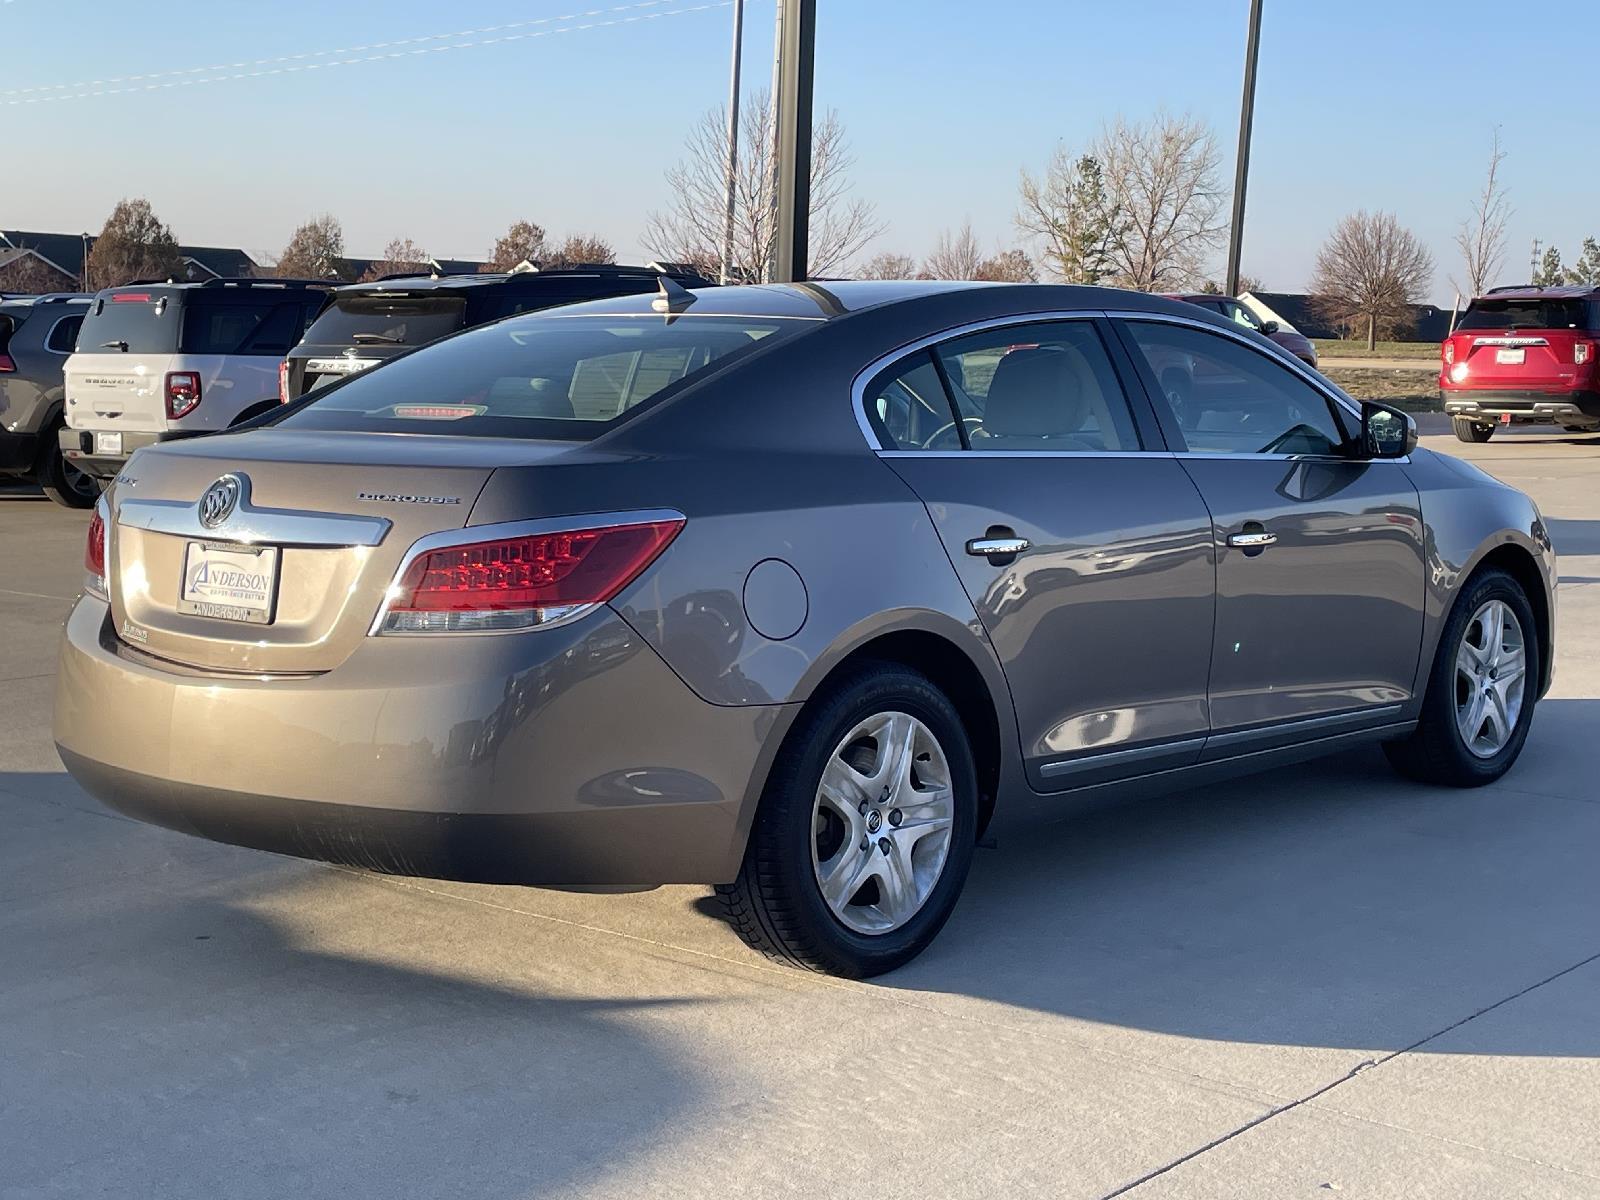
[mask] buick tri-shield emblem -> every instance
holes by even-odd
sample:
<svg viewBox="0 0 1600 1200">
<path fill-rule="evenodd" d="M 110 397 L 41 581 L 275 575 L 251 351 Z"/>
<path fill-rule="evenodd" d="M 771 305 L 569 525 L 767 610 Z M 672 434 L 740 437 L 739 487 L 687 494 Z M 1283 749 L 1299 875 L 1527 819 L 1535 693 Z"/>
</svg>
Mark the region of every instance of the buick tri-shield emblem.
<svg viewBox="0 0 1600 1200">
<path fill-rule="evenodd" d="M 221 477 L 207 489 L 201 498 L 199 508 L 200 521 L 206 528 L 215 528 L 221 525 L 232 513 L 237 505 L 241 489 L 241 482 L 238 476 L 229 474 Z"/>
</svg>

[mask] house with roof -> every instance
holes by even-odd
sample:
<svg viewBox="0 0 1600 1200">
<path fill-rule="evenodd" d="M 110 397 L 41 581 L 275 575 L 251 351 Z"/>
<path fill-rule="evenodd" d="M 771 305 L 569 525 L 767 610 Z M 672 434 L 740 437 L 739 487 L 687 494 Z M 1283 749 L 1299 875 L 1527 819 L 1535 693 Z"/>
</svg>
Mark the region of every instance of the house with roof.
<svg viewBox="0 0 1600 1200">
<path fill-rule="evenodd" d="M 51 262 L 37 251 L 28 247 L 0 247 L 0 293 L 42 294 L 53 292 L 77 290 L 78 279 Z"/>
<path fill-rule="evenodd" d="M 0 230 L 0 251 L 29 251 L 67 282 L 54 290 L 80 290 L 83 283 L 85 262 L 97 238 L 89 233 L 69 234 L 20 230 Z M 190 246 L 179 245 L 187 281 L 202 282 L 210 279 L 251 277 L 262 273 L 260 267 L 245 250 L 234 247 Z"/>
</svg>

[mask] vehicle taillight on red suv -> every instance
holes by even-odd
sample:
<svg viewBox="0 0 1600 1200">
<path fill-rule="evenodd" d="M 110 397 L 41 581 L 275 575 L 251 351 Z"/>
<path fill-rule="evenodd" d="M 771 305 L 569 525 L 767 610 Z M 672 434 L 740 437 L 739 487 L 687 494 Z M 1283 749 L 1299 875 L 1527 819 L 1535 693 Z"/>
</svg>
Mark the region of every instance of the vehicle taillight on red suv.
<svg viewBox="0 0 1600 1200">
<path fill-rule="evenodd" d="M 278 369 L 278 379 L 280 403 L 286 404 L 290 402 L 289 387 L 289 364 L 287 359 L 280 361 Z"/>
<path fill-rule="evenodd" d="M 1455 348 L 1453 338 L 1447 338 L 1443 344 L 1443 360 L 1446 365 L 1452 364 L 1455 360 Z"/>
<path fill-rule="evenodd" d="M 197 372 L 167 372 L 164 385 L 166 413 L 169 419 L 178 419 L 193 411 L 201 401 L 201 379 Z"/>
<path fill-rule="evenodd" d="M 1574 344 L 1574 364 L 1582 365 L 1590 361 L 1594 350 L 1594 343 L 1577 340 Z"/>
<path fill-rule="evenodd" d="M 510 537 L 427 550 L 417 555 L 390 591 L 379 633 L 481 632 L 525 629 L 573 619 L 613 598 L 664 550 L 683 527 L 683 518 Z"/>
</svg>

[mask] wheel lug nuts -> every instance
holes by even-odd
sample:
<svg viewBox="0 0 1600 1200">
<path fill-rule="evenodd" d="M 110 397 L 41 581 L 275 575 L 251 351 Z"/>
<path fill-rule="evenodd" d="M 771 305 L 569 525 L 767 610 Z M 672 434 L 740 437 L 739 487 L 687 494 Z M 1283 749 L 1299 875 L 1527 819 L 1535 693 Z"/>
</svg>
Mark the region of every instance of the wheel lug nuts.
<svg viewBox="0 0 1600 1200">
<path fill-rule="evenodd" d="M 880 800 L 887 800 L 891 793 L 889 788 L 885 787 L 882 791 Z"/>
<path fill-rule="evenodd" d="M 892 827 L 899 827 L 903 820 L 903 815 L 902 811 L 898 809 L 894 809 L 889 814 L 888 820 Z"/>
<path fill-rule="evenodd" d="M 865 815 L 868 809 L 868 805 L 866 801 L 862 801 L 858 807 L 858 811 L 861 815 Z"/>
<path fill-rule="evenodd" d="M 863 837 L 860 844 L 860 850 L 863 852 L 867 852 L 870 848 L 871 843 L 868 838 Z"/>
<path fill-rule="evenodd" d="M 887 837 L 883 837 L 877 843 L 879 849 L 886 858 L 891 852 L 892 845 L 890 841 Z"/>
</svg>

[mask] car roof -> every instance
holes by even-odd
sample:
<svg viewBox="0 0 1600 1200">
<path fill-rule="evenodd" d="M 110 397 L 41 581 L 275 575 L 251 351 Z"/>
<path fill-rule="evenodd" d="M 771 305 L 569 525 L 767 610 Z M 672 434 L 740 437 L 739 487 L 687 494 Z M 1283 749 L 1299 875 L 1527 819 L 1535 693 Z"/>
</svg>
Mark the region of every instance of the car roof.
<svg viewBox="0 0 1600 1200">
<path fill-rule="evenodd" d="M 1474 303 L 1485 300 L 1581 299 L 1600 296 L 1600 285 L 1567 285 L 1547 287 L 1530 286 L 1511 286 L 1495 288 L 1475 299 Z"/>
<path fill-rule="evenodd" d="M 338 287 L 338 295 L 353 295 L 450 291 L 496 287 L 535 291 L 579 280 L 596 280 L 626 278 L 643 278 L 655 280 L 664 273 L 648 266 L 621 266 L 602 264 L 554 270 L 457 274 L 420 272 L 393 275 L 377 280 Z M 679 283 L 711 283 L 702 277 L 673 271 L 665 273 Z"/>
</svg>

